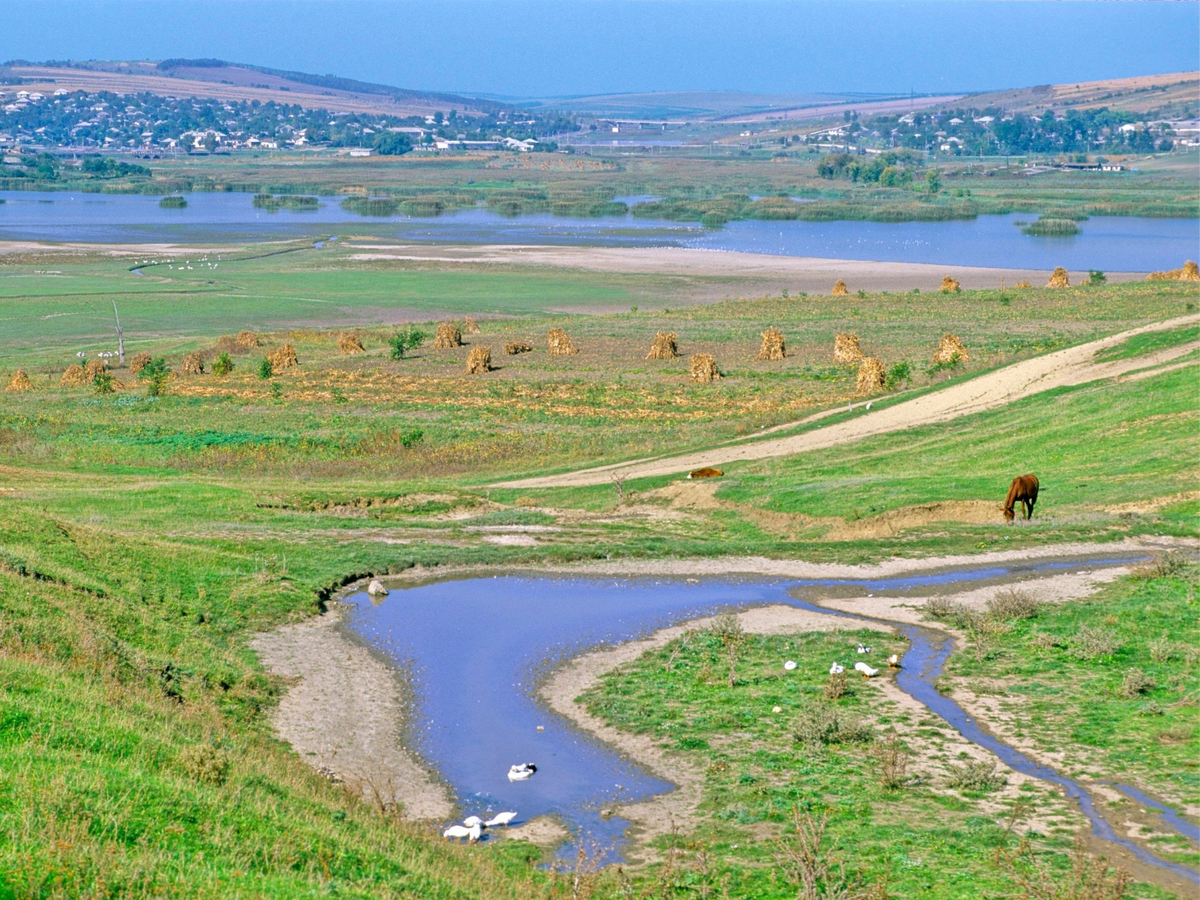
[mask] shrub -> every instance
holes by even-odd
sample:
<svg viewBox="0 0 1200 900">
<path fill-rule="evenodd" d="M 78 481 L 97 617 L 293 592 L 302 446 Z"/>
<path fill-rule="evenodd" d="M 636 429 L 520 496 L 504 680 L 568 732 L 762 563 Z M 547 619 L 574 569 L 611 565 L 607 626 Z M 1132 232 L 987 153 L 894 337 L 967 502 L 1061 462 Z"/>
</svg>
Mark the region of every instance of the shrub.
<svg viewBox="0 0 1200 900">
<path fill-rule="evenodd" d="M 817 747 L 834 744 L 865 743 L 872 739 L 873 732 L 869 724 L 862 722 L 852 722 L 838 708 L 823 700 L 817 700 L 804 707 L 797 718 L 793 733 L 795 740 L 810 747 Z"/>
<path fill-rule="evenodd" d="M 893 390 L 910 381 L 912 372 L 911 365 L 907 362 L 900 362 L 893 365 L 887 373 L 885 377 L 885 387 L 889 390 Z"/>
<path fill-rule="evenodd" d="M 1004 620 L 1020 620 L 1034 618 L 1040 613 L 1040 602 L 1024 591 L 1009 589 L 998 593 L 989 600 L 986 605 L 988 615 L 994 618 Z"/>
<path fill-rule="evenodd" d="M 424 333 L 412 326 L 408 326 L 390 338 L 388 342 L 391 349 L 390 355 L 392 359 L 399 360 L 404 358 L 408 353 L 422 345 L 426 337 Z"/>
<path fill-rule="evenodd" d="M 1089 270 L 1089 278 L 1087 284 L 1090 286 L 1101 286 L 1107 283 L 1107 279 L 1105 274 L 1103 271 L 1095 270 Z"/>
<path fill-rule="evenodd" d="M 923 606 L 924 613 L 931 618 L 949 623 L 961 628 L 969 628 L 975 626 L 979 618 L 978 614 L 965 605 L 944 597 L 929 597 Z"/>
<path fill-rule="evenodd" d="M 1106 656 L 1110 656 L 1119 650 L 1122 645 L 1117 636 L 1111 631 L 1090 626 L 1081 626 L 1070 642 L 1071 653 L 1078 659 L 1091 660 Z"/>
<path fill-rule="evenodd" d="M 260 379 L 264 380 L 268 380 L 274 375 L 274 368 L 270 358 L 264 357 L 260 362 L 257 368 L 257 374 Z"/>
<path fill-rule="evenodd" d="M 1133 578 L 1143 580 L 1175 576 L 1188 567 L 1189 563 L 1188 558 L 1181 552 L 1172 550 L 1156 557 L 1152 560 L 1133 569 L 1130 574 Z"/>
<path fill-rule="evenodd" d="M 164 358 L 158 357 L 146 363 L 138 373 L 139 379 L 147 382 L 148 396 L 157 397 L 165 393 L 166 384 L 171 372 Z"/>
<path fill-rule="evenodd" d="M 224 376 L 230 374 L 234 368 L 234 364 L 231 357 L 228 353 L 220 353 L 212 364 L 212 371 L 215 376 Z"/>
<path fill-rule="evenodd" d="M 1156 663 L 1168 662 L 1176 653 L 1178 649 L 1176 643 L 1165 634 L 1148 642 L 1147 647 L 1151 660 Z"/>
<path fill-rule="evenodd" d="M 102 369 L 95 374 L 93 378 L 93 386 L 98 394 L 110 394 L 114 392 L 116 383 L 114 376 L 106 369 Z"/>
<path fill-rule="evenodd" d="M 876 748 L 875 755 L 879 769 L 880 783 L 885 790 L 896 790 L 902 787 L 906 780 L 910 754 L 894 731 L 889 734 L 887 739 Z"/>
<path fill-rule="evenodd" d="M 848 687 L 849 681 L 845 672 L 831 673 L 824 687 L 823 691 L 825 698 L 831 701 L 837 701 L 846 694 Z"/>
<path fill-rule="evenodd" d="M 976 761 L 972 760 L 960 765 L 950 765 L 950 774 L 947 781 L 948 786 L 956 790 L 967 791 L 990 792 L 1003 787 L 1007 780 L 994 761 Z"/>
<path fill-rule="evenodd" d="M 1153 690 L 1156 686 L 1155 680 L 1141 669 L 1130 668 L 1125 673 L 1119 692 L 1120 696 L 1127 699 L 1134 699 Z"/>
<path fill-rule="evenodd" d="M 196 744 L 186 748 L 180 753 L 179 762 L 183 771 L 196 780 L 208 784 L 219 786 L 225 783 L 229 774 L 230 762 L 228 754 L 223 750 L 210 744 Z"/>
</svg>

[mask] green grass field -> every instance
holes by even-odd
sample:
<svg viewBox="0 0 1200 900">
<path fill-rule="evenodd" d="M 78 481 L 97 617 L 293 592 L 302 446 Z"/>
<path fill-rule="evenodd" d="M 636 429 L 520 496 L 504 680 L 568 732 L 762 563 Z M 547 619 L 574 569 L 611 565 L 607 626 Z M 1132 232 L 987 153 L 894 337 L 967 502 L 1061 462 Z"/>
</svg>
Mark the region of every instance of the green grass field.
<svg viewBox="0 0 1200 900">
<path fill-rule="evenodd" d="M 847 403 L 857 373 L 830 360 L 834 334 L 852 330 L 890 367 L 907 362 L 910 375 L 893 390 L 926 391 L 1002 364 L 1196 309 L 1196 286 L 1161 282 L 1059 290 L 747 299 L 685 306 L 698 281 L 563 271 L 355 265 L 334 249 L 222 262 L 217 272 L 129 274 L 126 264 L 87 255 L 7 260 L 0 281 L 0 382 L 25 369 L 34 390 L 0 395 L 0 897 L 149 896 L 567 897 L 570 885 L 535 867 L 540 852 L 526 844 L 453 849 L 320 778 L 272 737 L 266 715 L 286 686 L 265 675 L 247 644 L 252 633 L 312 615 L 329 592 L 355 576 L 450 565 L 532 565 L 603 558 L 710 557 L 742 553 L 847 562 L 1022 547 L 1050 550 L 1060 541 L 1197 535 L 1197 363 L 1146 377 L 1059 390 L 967 418 L 803 456 L 730 466 L 710 508 L 672 508 L 662 479 L 576 490 L 498 491 L 492 481 L 705 446 Z M 795 896 L 767 857 L 792 804 L 851 785 L 831 828 L 866 881 L 891 880 L 893 896 L 960 896 L 978 883 L 1001 897 L 1016 889 L 981 849 L 999 845 L 1003 830 L 978 799 L 923 787 L 894 796 L 879 786 L 866 759 L 838 746 L 803 754 L 771 720 L 743 712 L 775 701 L 777 685 L 765 668 L 784 649 L 809 663 L 827 656 L 826 636 L 754 640 L 741 683 L 726 691 L 709 684 L 702 639 L 671 674 L 653 656 L 612 677 L 588 702 L 616 723 L 650 733 L 678 721 L 669 740 L 713 769 L 686 866 L 665 889 L 661 867 L 632 872 L 628 896 L 702 897 L 697 853 L 721 853 L 731 896 Z M 1021 711 L 1034 741 L 1069 728 L 1096 766 L 1126 769 L 1165 795 L 1195 804 L 1195 734 L 1178 723 L 1196 689 L 1182 649 L 1154 661 L 1142 643 L 1196 626 L 1191 572 L 1114 588 L 1101 599 L 1125 648 L 1093 673 L 1074 663 L 1068 703 L 1049 710 L 1037 690 L 1088 613 L 1069 607 L 1013 627 L 984 671 L 950 670 L 978 691 L 984 682 L 1036 700 Z M 835 537 L 835 527 L 936 500 L 999 502 L 1012 474 L 1033 468 L 1047 487 L 1032 524 L 922 522 L 879 537 Z M 159 398 L 124 368 L 115 394 L 57 384 L 76 351 L 112 348 L 110 298 L 118 299 L 129 352 L 146 350 L 178 370 Z M 461 348 L 388 359 L 386 340 L 406 318 L 431 332 L 436 319 L 477 315 L 482 331 Z M 247 327 L 262 332 L 264 347 L 235 355 L 232 374 L 182 375 L 182 354 L 201 350 L 210 368 L 220 337 Z M 486 544 L 472 524 L 556 525 L 527 547 Z M 959 334 L 972 359 L 948 370 L 929 363 L 943 331 Z M 263 354 L 292 342 L 301 365 L 264 381 L 255 372 Z M 728 377 L 707 386 L 687 379 L 688 354 L 713 352 Z M 1130 358 L 1195 338 L 1195 329 L 1122 344 L 1114 354 Z M 760 332 L 770 325 L 784 329 L 790 355 L 779 363 L 757 361 Z M 1107 700 L 1129 667 L 1155 682 L 1138 701 Z M 893 715 L 855 685 L 844 708 L 874 723 Z M 1047 866 L 1063 866 L 1071 835 L 1051 829 L 1037 848 Z M 491 346 L 496 371 L 468 378 L 462 368 L 471 345 Z M 681 359 L 646 361 L 655 331 L 678 333 Z M 581 349 L 577 356 L 549 357 L 545 331 L 564 326 Z M 1106 715 L 1134 735 L 1179 734 L 1177 745 L 1124 738 L 1097 723 Z M 367 352 L 343 357 L 335 343 L 346 326 L 360 333 Z M 500 349 L 509 340 L 529 340 L 535 351 L 510 358 Z M 590 315 L 581 309 L 633 307 L 642 311 Z M 1033 630 L 1050 634 L 1045 647 L 1029 650 Z M 1164 715 L 1139 716 L 1152 700 Z M 867 835 L 849 811 L 863 811 Z"/>
</svg>

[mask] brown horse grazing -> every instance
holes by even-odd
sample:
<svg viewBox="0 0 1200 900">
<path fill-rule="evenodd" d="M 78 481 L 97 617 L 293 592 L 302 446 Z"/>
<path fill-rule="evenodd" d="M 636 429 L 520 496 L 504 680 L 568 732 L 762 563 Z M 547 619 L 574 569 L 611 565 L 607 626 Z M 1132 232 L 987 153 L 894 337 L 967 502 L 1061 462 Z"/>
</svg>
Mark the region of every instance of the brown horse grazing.
<svg viewBox="0 0 1200 900">
<path fill-rule="evenodd" d="M 709 467 L 706 467 L 691 471 L 687 477 L 689 479 L 714 478 L 723 476 L 723 470 Z"/>
<path fill-rule="evenodd" d="M 1037 500 L 1039 489 L 1039 481 L 1033 473 L 1015 477 L 1011 484 L 1002 509 L 1006 521 L 1012 523 L 1015 517 L 1014 507 L 1016 503 L 1021 502 L 1024 506 L 1026 520 L 1031 519 L 1034 506 Z"/>
</svg>

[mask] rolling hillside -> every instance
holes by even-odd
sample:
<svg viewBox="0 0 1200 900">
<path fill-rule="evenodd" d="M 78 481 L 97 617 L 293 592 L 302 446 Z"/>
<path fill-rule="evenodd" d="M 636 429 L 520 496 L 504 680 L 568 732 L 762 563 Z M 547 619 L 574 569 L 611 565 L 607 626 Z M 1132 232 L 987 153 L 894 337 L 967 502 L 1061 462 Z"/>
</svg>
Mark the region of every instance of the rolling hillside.
<svg viewBox="0 0 1200 900">
<path fill-rule="evenodd" d="M 460 115 L 483 115 L 505 108 L 505 104 L 447 94 L 408 90 L 332 76 L 318 76 L 213 60 L 167 60 L 163 61 L 64 63 L 38 64 L 16 61 L 0 69 L 0 73 L 17 77 L 23 89 L 49 94 L 58 89 L 125 93 L 144 92 L 177 97 L 187 96 L 232 101 L 272 101 L 340 112 L 410 116 L 457 110 Z"/>
<path fill-rule="evenodd" d="M 1179 115 L 1187 114 L 1185 107 L 1189 107 L 1194 116 L 1200 99 L 1200 72 L 1183 72 L 1068 84 L 1048 85 L 999 91 L 973 95 L 963 100 L 976 108 L 999 107 L 1011 113 L 1039 113 L 1049 109 L 1060 111 L 1070 108 L 1088 108 L 1101 107 L 1135 113 L 1172 110 Z"/>
</svg>

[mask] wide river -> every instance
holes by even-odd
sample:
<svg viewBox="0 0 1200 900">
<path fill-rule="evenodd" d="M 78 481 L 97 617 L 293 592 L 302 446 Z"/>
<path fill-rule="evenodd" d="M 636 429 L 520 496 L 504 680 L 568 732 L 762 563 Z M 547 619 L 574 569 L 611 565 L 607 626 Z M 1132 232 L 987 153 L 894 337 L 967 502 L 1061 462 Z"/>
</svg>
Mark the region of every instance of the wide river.
<svg viewBox="0 0 1200 900">
<path fill-rule="evenodd" d="M 0 191 L 0 240 L 106 243 L 248 241 L 322 237 L 334 233 L 367 233 L 404 241 L 455 244 L 578 245 L 657 247 L 688 247 L 759 254 L 1045 270 L 1062 265 L 1070 269 L 1143 272 L 1175 268 L 1200 255 L 1200 219 L 1094 217 L 1081 223 L 1079 235 L 1063 239 L 1025 236 L 1016 223 L 1032 221 L 1029 215 L 981 216 L 973 220 L 901 223 L 769 221 L 737 221 L 719 228 L 635 217 L 574 218 L 542 214 L 506 217 L 478 207 L 434 217 L 365 217 L 341 208 L 339 197 L 322 198 L 318 210 L 269 212 L 254 207 L 249 193 L 190 193 L 186 209 L 161 209 L 156 196 Z"/>
<path fill-rule="evenodd" d="M 585 833 L 613 858 L 619 857 L 628 821 L 601 816 L 601 809 L 670 790 L 670 785 L 644 771 L 542 707 L 534 695 L 539 678 L 558 662 L 594 647 L 626 641 L 679 622 L 721 610 L 777 603 L 813 609 L 809 602 L 832 589 L 895 594 L 926 593 L 942 585 L 990 582 L 1130 562 L 1114 558 L 1079 562 L 1059 561 L 958 570 L 872 580 L 717 580 L 577 578 L 513 575 L 441 581 L 393 591 L 386 599 L 373 601 L 365 592 L 348 595 L 347 628 L 407 675 L 416 695 L 412 742 L 453 788 L 463 815 L 518 811 L 518 824 L 540 815 L 558 816 L 576 834 Z M 1117 832 L 1099 813 L 1085 787 L 1000 742 L 935 687 L 953 644 L 944 633 L 929 628 L 898 624 L 910 643 L 897 684 L 970 740 L 991 751 L 1016 770 L 1059 786 L 1082 809 L 1098 839 L 1120 845 L 1145 861 L 1196 882 L 1196 872 L 1161 858 Z M 1163 806 L 1163 828 L 1194 840 L 1195 825 Z M 531 780 L 512 783 L 506 777 L 510 764 L 534 762 L 539 770 Z M 856 661 L 849 642 L 843 664 Z"/>
</svg>

